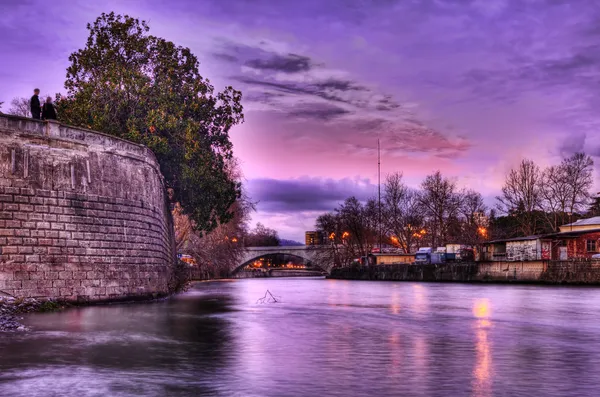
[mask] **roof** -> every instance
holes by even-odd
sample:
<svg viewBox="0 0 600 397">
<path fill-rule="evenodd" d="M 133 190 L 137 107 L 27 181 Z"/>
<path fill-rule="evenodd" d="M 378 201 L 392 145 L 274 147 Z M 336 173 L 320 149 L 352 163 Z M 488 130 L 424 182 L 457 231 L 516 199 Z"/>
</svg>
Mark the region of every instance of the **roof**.
<svg viewBox="0 0 600 397">
<path fill-rule="evenodd" d="M 583 234 L 592 233 L 596 233 L 600 232 L 600 224 L 599 227 L 592 229 L 571 231 L 554 233 L 539 235 L 535 235 L 520 237 L 505 239 L 500 239 L 487 242 L 490 243 L 500 243 L 507 242 L 528 241 L 540 239 L 547 239 L 564 238 L 575 237 Z"/>
<path fill-rule="evenodd" d="M 583 230 L 579 230 L 562 232 L 556 233 L 551 236 L 553 237 L 573 237 L 584 234 L 591 233 L 596 233 L 600 232 L 600 224 L 598 228 Z"/>
<path fill-rule="evenodd" d="M 594 217 L 583 219 L 578 220 L 575 222 L 563 225 L 560 227 L 575 226 L 598 225 L 600 229 L 600 216 L 595 216 L 597 217 Z"/>
<path fill-rule="evenodd" d="M 490 243 L 494 243 L 509 242 L 524 241 L 528 241 L 535 240 L 547 237 L 550 235 L 530 235 L 532 236 L 516 237 L 517 238 L 500 239 L 487 242 Z"/>
</svg>

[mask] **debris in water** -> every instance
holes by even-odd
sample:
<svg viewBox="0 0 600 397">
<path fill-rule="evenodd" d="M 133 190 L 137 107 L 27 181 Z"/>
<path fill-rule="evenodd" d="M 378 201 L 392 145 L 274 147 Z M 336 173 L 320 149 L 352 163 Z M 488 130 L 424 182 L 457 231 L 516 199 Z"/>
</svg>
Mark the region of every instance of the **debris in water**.
<svg viewBox="0 0 600 397">
<path fill-rule="evenodd" d="M 265 303 L 278 303 L 279 301 L 268 289 L 263 297 L 258 299 L 257 302 L 262 304 Z"/>
</svg>

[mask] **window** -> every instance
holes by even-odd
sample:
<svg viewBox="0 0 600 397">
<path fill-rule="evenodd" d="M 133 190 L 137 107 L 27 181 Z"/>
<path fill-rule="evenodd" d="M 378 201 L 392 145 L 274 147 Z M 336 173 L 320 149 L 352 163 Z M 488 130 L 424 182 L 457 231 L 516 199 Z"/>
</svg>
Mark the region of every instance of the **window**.
<svg viewBox="0 0 600 397">
<path fill-rule="evenodd" d="M 587 252 L 596 252 L 596 240 L 587 240 L 587 245 L 586 243 L 587 248 Z"/>
</svg>

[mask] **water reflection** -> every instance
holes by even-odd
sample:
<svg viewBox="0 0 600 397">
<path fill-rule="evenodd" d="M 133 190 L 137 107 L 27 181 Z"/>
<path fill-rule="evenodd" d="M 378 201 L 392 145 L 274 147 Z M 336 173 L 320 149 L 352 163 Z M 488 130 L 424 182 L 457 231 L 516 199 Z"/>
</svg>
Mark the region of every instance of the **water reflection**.
<svg viewBox="0 0 600 397">
<path fill-rule="evenodd" d="M 29 316 L 26 323 L 34 329 L 33 333 L 0 335 L 0 396 L 267 396 L 432 396 L 436 397 L 545 396 L 596 396 L 600 385 L 597 375 L 600 371 L 600 326 L 594 314 L 600 312 L 600 289 L 549 288 L 448 284 L 388 283 L 290 279 L 258 279 L 221 283 L 201 283 L 184 295 L 156 303 L 79 308 L 59 313 Z M 256 301 L 267 289 L 282 298 L 282 303 L 257 305 Z"/>
<path fill-rule="evenodd" d="M 477 319 L 475 324 L 476 342 L 476 365 L 473 374 L 473 395 L 476 397 L 488 397 L 492 396 L 491 367 L 491 361 L 490 344 L 488 338 L 488 331 L 492 325 L 490 320 L 491 312 L 491 306 L 488 299 L 479 299 L 475 301 L 473 308 L 473 314 Z"/>
<path fill-rule="evenodd" d="M 400 293 L 396 290 L 395 289 L 392 293 L 391 299 L 391 303 L 390 307 L 393 314 L 399 314 L 400 312 Z"/>
<path fill-rule="evenodd" d="M 416 312 L 421 313 L 425 313 L 427 310 L 427 299 L 425 287 L 421 284 L 412 284 L 413 294 L 413 308 Z"/>
</svg>

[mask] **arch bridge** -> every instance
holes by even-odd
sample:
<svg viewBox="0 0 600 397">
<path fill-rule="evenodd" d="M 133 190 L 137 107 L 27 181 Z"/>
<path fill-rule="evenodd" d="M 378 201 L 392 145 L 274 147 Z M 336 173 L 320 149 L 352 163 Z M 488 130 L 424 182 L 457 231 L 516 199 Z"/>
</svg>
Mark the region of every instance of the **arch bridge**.
<svg viewBox="0 0 600 397">
<path fill-rule="evenodd" d="M 325 252 L 322 248 L 311 246 L 275 246 L 273 247 L 247 247 L 243 256 L 236 267 L 232 271 L 232 273 L 236 273 L 252 262 L 266 256 L 281 255 L 289 255 L 301 259 L 315 268 L 320 269 L 327 273 L 332 269 L 320 259 L 320 253 Z"/>
</svg>

